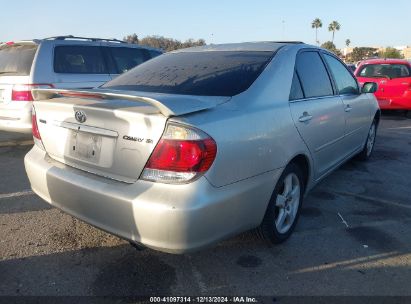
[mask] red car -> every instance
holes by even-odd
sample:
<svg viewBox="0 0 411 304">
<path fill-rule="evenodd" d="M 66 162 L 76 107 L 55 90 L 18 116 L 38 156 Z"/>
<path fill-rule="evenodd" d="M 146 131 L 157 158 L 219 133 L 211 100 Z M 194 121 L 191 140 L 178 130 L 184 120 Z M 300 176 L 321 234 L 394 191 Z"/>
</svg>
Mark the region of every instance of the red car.
<svg viewBox="0 0 411 304">
<path fill-rule="evenodd" d="M 407 60 L 393 59 L 372 59 L 368 60 L 362 61 L 355 71 L 355 75 L 357 78 L 361 85 L 366 82 L 376 82 L 378 85 L 378 89 L 375 95 L 381 109 L 400 109 L 411 110 L 411 65 Z"/>
</svg>

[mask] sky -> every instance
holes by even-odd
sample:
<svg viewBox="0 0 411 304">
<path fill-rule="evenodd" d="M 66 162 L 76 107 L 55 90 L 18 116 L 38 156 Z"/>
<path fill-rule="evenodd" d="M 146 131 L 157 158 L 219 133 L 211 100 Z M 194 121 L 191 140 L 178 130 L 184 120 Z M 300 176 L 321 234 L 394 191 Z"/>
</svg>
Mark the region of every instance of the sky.
<svg viewBox="0 0 411 304">
<path fill-rule="evenodd" d="M 207 43 L 227 43 L 231 42 L 279 40 L 295 40 L 315 44 L 315 32 L 310 23 L 317 17 L 322 20 L 323 26 L 319 31 L 319 39 L 321 43 L 331 40 L 332 35 L 328 30 L 328 26 L 334 19 L 341 24 L 341 29 L 335 35 L 335 45 L 340 48 L 344 47 L 346 39 L 351 39 L 351 46 L 396 46 L 411 45 L 411 0 L 396 0 L 392 6 L 390 1 L 374 0 L 351 0 L 329 1 L 319 0 L 301 1 L 291 0 L 201 0 L 174 0 L 170 1 L 153 0 L 149 1 L 129 0 L 72 0 L 68 1 L 46 0 L 20 0 L 16 1 L 0 0 L 4 9 L 0 19 L 0 41 L 8 41 L 38 38 L 70 34 L 79 36 L 122 39 L 126 35 L 135 33 L 141 38 L 148 35 L 158 35 L 180 40 L 204 38 Z"/>
</svg>

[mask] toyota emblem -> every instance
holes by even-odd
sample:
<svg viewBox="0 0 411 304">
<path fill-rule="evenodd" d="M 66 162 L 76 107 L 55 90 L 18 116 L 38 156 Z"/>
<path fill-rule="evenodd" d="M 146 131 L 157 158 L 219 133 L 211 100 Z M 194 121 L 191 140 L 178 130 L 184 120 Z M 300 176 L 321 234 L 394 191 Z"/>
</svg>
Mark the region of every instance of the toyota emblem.
<svg viewBox="0 0 411 304">
<path fill-rule="evenodd" d="M 80 123 L 84 123 L 87 119 L 87 118 L 86 114 L 82 111 L 77 110 L 76 112 L 75 110 L 75 119 Z"/>
</svg>

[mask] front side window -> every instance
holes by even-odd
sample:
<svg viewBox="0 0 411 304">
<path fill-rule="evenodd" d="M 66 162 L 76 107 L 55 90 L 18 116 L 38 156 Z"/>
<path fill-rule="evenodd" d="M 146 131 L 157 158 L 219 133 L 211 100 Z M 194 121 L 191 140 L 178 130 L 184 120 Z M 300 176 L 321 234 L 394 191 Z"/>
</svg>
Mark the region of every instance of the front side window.
<svg viewBox="0 0 411 304">
<path fill-rule="evenodd" d="M 115 47 L 111 47 L 110 50 L 113 59 L 117 69 L 117 73 L 123 73 L 150 59 L 150 55 L 146 50 L 142 49 L 135 48 Z"/>
<path fill-rule="evenodd" d="M 273 52 L 257 51 L 206 51 L 202 52 L 187 52 L 167 53 L 143 63 L 132 70 L 123 74 L 104 85 L 103 88 L 108 88 L 116 90 L 128 90 L 175 94 L 213 96 L 231 96 L 236 95 L 248 89 L 264 69 L 273 56 Z"/>
<path fill-rule="evenodd" d="M 410 67 L 405 64 L 369 64 L 362 66 L 357 75 L 361 77 L 376 78 L 389 78 L 391 79 L 396 78 L 411 77 L 411 72 Z"/>
<path fill-rule="evenodd" d="M 354 78 L 344 65 L 338 60 L 332 56 L 324 53 L 324 57 L 333 75 L 339 94 L 358 94 L 359 92 L 357 81 Z"/>
<path fill-rule="evenodd" d="M 56 46 L 54 52 L 54 71 L 57 73 L 86 74 L 108 74 L 107 69 L 105 61 L 102 52 L 101 48 L 97 46 Z"/>
<path fill-rule="evenodd" d="M 317 52 L 303 52 L 298 54 L 296 64 L 296 69 L 301 81 L 302 87 L 306 98 L 320 97 L 333 95 L 333 91 L 331 81 L 329 77 L 326 69 L 322 60 L 320 56 Z"/>
</svg>

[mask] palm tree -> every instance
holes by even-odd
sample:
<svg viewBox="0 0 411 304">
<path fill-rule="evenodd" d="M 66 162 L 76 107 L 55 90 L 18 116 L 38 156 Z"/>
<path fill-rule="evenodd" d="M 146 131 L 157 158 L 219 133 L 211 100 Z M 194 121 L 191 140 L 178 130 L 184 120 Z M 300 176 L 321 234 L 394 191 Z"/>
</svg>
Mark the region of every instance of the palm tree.
<svg viewBox="0 0 411 304">
<path fill-rule="evenodd" d="M 311 25 L 313 29 L 314 28 L 315 28 L 316 36 L 316 42 L 319 46 L 318 35 L 318 28 L 321 28 L 323 24 L 322 25 L 322 21 L 318 18 L 317 18 L 313 20 Z"/>
<path fill-rule="evenodd" d="M 346 39 L 345 43 L 348 48 L 351 43 L 351 40 L 350 39 Z"/>
<path fill-rule="evenodd" d="M 334 44 L 334 40 L 335 32 L 340 30 L 341 26 L 340 25 L 337 21 L 332 21 L 329 26 L 328 29 L 331 33 L 332 30 L 333 33 L 332 37 L 332 41 Z"/>
</svg>

